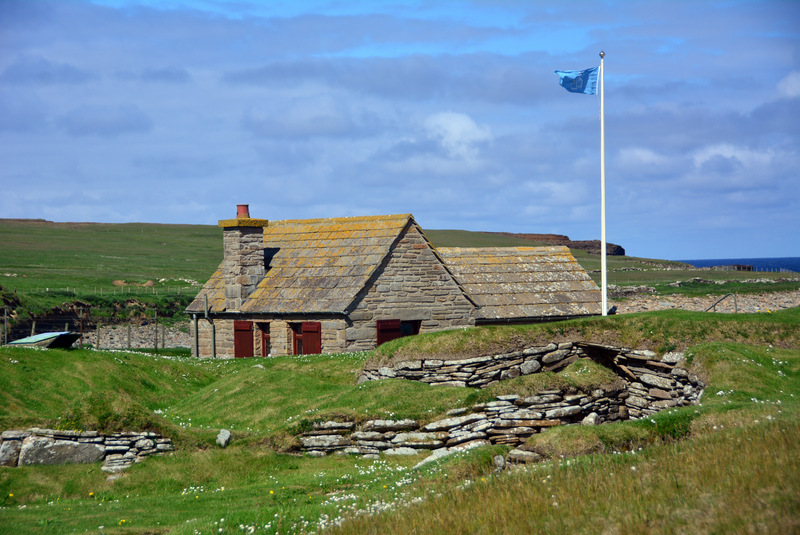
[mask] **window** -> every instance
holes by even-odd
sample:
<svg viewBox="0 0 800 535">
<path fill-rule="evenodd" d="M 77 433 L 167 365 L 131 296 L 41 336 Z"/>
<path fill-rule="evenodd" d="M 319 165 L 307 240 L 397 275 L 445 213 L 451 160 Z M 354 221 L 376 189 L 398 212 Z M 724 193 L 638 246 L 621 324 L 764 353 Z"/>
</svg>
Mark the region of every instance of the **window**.
<svg viewBox="0 0 800 535">
<path fill-rule="evenodd" d="M 253 329 L 253 323 L 248 321 L 238 321 L 234 321 L 234 357 L 237 358 L 250 357 L 254 356 Z"/>
<path fill-rule="evenodd" d="M 377 346 L 397 338 L 419 334 L 421 320 L 401 321 L 403 320 L 377 320 Z"/>
<path fill-rule="evenodd" d="M 293 335 L 293 353 L 296 355 L 317 354 L 321 353 L 321 323 L 317 322 L 303 322 L 299 323 L 291 324 Z"/>
</svg>

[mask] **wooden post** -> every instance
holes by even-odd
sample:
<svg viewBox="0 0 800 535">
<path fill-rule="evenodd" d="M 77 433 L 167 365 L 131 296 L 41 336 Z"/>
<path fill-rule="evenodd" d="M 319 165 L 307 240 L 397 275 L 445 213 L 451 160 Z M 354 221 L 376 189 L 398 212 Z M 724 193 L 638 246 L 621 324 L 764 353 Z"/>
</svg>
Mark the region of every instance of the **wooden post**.
<svg viewBox="0 0 800 535">
<path fill-rule="evenodd" d="M 154 310 L 154 319 L 155 323 L 154 334 L 154 350 L 155 354 L 158 354 L 158 321 L 157 310 Z"/>
<path fill-rule="evenodd" d="M 204 312 L 206 320 L 210 323 L 211 329 L 211 342 L 212 358 L 215 359 L 216 357 L 216 336 L 215 325 L 213 321 L 209 316 L 208 296 L 207 293 L 204 297 Z"/>
<path fill-rule="evenodd" d="M 194 349 L 193 353 L 195 357 L 199 357 L 199 344 L 198 325 L 197 314 L 192 314 L 193 322 L 193 349 Z"/>
<path fill-rule="evenodd" d="M 32 323 L 30 336 L 33 336 L 35 333 L 36 321 L 34 320 L 33 319 Z"/>
<path fill-rule="evenodd" d="M 7 307 L 4 307 L 4 325 L 3 338 L 4 344 L 8 344 L 8 316 Z"/>
<path fill-rule="evenodd" d="M 130 349 L 131 347 L 131 326 L 129 322 L 127 325 L 127 348 Z"/>
<path fill-rule="evenodd" d="M 96 327 L 96 349 L 100 350 L 100 335 L 101 327 L 99 323 Z"/>
</svg>

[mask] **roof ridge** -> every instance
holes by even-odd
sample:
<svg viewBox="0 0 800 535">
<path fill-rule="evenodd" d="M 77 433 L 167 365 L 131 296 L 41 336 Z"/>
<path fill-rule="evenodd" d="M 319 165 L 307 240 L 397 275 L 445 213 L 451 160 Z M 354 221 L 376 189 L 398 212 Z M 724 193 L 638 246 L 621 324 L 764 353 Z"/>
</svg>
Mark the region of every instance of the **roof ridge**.
<svg viewBox="0 0 800 535">
<path fill-rule="evenodd" d="M 299 219 L 291 219 L 270 221 L 270 225 L 293 224 L 313 224 L 327 222 L 335 223 L 340 222 L 372 221 L 387 220 L 391 220 L 395 219 L 407 221 L 409 219 L 413 219 L 412 213 L 403 213 L 401 214 L 373 215 L 369 216 L 347 216 L 323 218 Z"/>
</svg>

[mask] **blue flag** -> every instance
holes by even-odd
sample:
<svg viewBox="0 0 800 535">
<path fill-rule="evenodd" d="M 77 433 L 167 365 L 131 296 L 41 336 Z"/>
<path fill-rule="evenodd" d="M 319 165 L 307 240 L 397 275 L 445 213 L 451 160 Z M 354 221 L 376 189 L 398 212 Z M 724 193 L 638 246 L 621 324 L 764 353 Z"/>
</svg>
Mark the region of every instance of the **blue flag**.
<svg viewBox="0 0 800 535">
<path fill-rule="evenodd" d="M 559 84 L 567 90 L 571 92 L 587 94 L 597 94 L 598 67 L 582 70 L 564 70 L 566 71 L 556 70 L 555 73 L 559 75 Z"/>
</svg>

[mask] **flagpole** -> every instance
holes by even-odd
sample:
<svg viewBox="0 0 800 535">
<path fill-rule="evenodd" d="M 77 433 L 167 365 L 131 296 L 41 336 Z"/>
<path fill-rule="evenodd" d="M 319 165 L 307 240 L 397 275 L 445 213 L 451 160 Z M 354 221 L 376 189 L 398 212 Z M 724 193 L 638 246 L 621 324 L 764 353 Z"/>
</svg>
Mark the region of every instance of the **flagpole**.
<svg viewBox="0 0 800 535">
<path fill-rule="evenodd" d="M 606 317 L 608 312 L 607 293 L 607 257 L 606 234 L 606 211 L 605 188 L 605 147 L 604 124 L 604 69 L 603 64 L 605 53 L 601 50 L 600 55 L 601 61 L 599 69 L 600 101 L 600 130 L 601 170 L 601 259 L 602 315 Z"/>
</svg>

